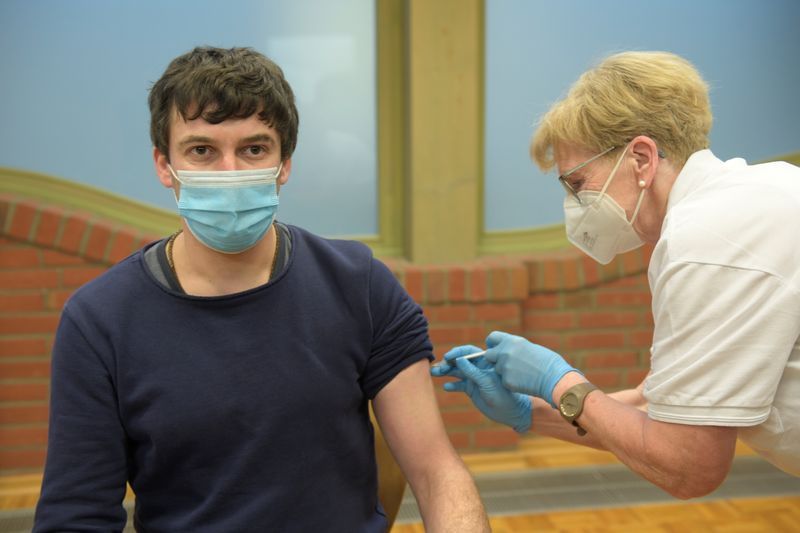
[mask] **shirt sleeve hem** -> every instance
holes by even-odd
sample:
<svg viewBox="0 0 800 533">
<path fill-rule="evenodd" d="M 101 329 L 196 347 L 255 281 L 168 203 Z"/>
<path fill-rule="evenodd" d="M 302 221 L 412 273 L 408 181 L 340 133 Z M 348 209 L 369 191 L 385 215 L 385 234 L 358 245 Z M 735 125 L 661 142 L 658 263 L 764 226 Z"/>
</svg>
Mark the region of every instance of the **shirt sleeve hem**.
<svg viewBox="0 0 800 533">
<path fill-rule="evenodd" d="M 391 371 L 386 373 L 382 379 L 369 383 L 365 388 L 365 393 L 369 400 L 373 400 L 383 388 L 397 376 L 401 372 L 413 364 L 423 360 L 433 361 L 435 359 L 433 355 L 430 351 L 422 351 L 405 358 L 392 367 Z"/>
<path fill-rule="evenodd" d="M 746 427 L 758 425 L 766 421 L 770 411 L 769 406 L 762 408 L 722 407 L 690 406 L 680 406 L 648 403 L 648 417 L 654 420 L 670 423 L 677 423 L 689 425 L 710 425 L 740 427 Z"/>
</svg>

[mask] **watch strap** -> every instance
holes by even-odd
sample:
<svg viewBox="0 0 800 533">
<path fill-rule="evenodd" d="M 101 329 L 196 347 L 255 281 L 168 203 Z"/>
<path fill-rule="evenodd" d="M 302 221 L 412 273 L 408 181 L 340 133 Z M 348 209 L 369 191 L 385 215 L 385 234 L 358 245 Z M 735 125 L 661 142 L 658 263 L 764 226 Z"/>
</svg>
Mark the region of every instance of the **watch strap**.
<svg viewBox="0 0 800 533">
<path fill-rule="evenodd" d="M 590 393 L 596 390 L 599 390 L 597 386 L 589 382 L 584 382 L 575 385 L 566 390 L 561 397 L 559 404 L 559 406 L 567 395 L 573 395 L 578 404 L 577 409 L 574 415 L 570 416 L 566 415 L 560 408 L 559 410 L 564 418 L 574 426 L 577 428 L 577 432 L 579 436 L 585 435 L 586 431 L 578 424 L 576 420 L 580 415 L 582 413 L 586 396 Z"/>
</svg>

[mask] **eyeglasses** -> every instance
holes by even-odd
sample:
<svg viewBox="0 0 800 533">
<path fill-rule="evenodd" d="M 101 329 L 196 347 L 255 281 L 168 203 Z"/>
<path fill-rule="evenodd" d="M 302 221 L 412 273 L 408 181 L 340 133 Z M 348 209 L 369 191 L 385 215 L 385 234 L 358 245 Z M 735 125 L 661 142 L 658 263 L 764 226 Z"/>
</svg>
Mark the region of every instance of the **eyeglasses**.
<svg viewBox="0 0 800 533">
<path fill-rule="evenodd" d="M 583 204 L 576 189 L 567 181 L 567 177 L 576 171 L 580 169 L 617 148 L 619 146 L 613 146 L 583 162 L 557 177 L 559 181 L 568 194 L 572 195 L 581 206 Z M 665 153 L 661 148 L 658 148 L 657 153 L 659 158 L 663 159 L 667 157 Z"/>
<path fill-rule="evenodd" d="M 583 204 L 576 190 L 567 180 L 568 176 L 608 153 L 617 148 L 617 146 L 613 146 L 583 162 L 557 177 L 559 181 L 569 195 L 570 194 L 578 201 L 579 205 Z"/>
</svg>

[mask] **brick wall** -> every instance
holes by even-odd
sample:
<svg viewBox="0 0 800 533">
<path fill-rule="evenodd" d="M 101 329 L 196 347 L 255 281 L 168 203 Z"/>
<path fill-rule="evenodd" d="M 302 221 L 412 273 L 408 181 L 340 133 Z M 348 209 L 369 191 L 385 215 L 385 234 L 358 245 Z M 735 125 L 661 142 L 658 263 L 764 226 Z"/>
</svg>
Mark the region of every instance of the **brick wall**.
<svg viewBox="0 0 800 533">
<path fill-rule="evenodd" d="M 465 264 L 419 266 L 393 260 L 386 262 L 413 298 L 423 306 L 438 359 L 454 345 L 469 343 L 482 346 L 486 336 L 495 329 L 520 334 L 562 353 L 592 381 L 609 391 L 638 384 L 647 372 L 652 326 L 646 272 L 649 248 L 626 254 L 604 268 L 573 250 L 526 256 L 486 258 Z M 46 449 L 50 350 L 61 307 L 72 291 L 159 235 L 148 235 L 130 227 L 120 226 L 89 213 L 72 211 L 7 195 L 0 197 L 0 436 L 0 474 L 41 469 Z M 448 394 L 441 391 L 441 381 L 437 381 L 437 397 L 453 444 L 461 451 L 513 448 L 520 437 L 511 430 L 485 419 L 463 394 Z"/>
</svg>

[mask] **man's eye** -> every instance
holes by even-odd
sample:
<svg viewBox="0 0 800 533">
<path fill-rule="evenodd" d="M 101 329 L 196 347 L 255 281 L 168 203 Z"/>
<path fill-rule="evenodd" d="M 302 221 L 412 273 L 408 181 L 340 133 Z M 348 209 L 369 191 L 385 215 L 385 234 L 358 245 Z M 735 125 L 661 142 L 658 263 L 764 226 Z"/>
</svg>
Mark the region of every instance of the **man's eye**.
<svg viewBox="0 0 800 533">
<path fill-rule="evenodd" d="M 208 152 L 208 147 L 204 146 L 197 146 L 192 148 L 192 152 L 196 155 L 201 155 L 199 156 L 206 155 Z"/>
<path fill-rule="evenodd" d="M 255 145 L 251 146 L 247 146 L 246 151 L 249 155 L 255 156 L 262 155 L 267 152 L 266 151 L 263 146 Z"/>
<path fill-rule="evenodd" d="M 570 184 L 573 190 L 577 192 L 581 189 L 584 184 L 585 180 L 583 179 L 572 179 L 574 180 L 570 180 Z"/>
</svg>

